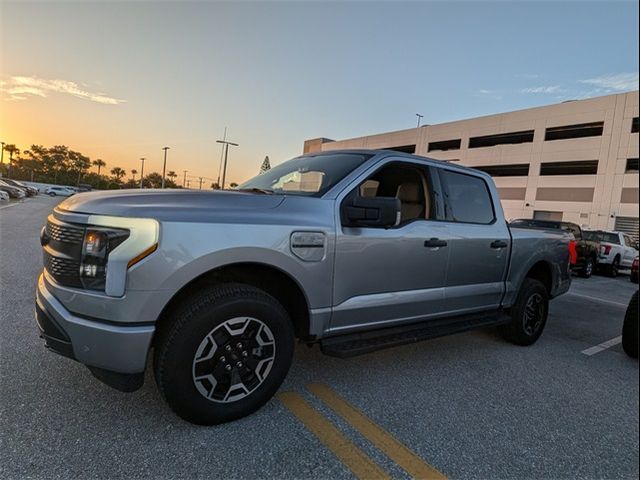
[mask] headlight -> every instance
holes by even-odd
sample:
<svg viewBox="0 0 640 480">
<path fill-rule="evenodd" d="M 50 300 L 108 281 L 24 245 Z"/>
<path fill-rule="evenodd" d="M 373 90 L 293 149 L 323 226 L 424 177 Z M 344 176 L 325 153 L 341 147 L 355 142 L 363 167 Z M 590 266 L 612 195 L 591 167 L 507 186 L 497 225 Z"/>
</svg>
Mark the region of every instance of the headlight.
<svg viewBox="0 0 640 480">
<path fill-rule="evenodd" d="M 83 259 L 81 267 L 83 280 L 102 277 L 102 287 L 97 283 L 91 283 L 92 287 L 85 284 L 85 288 L 103 289 L 108 296 L 124 296 L 127 270 L 131 268 L 147 257 L 157 249 L 159 240 L 159 224 L 156 220 L 145 218 L 132 218 L 95 215 L 91 215 L 87 221 L 92 226 L 87 228 L 83 245 Z M 95 272 L 96 277 L 88 277 Z M 85 254 L 88 261 L 84 260 Z M 84 274 L 85 269 L 88 276 Z"/>
<path fill-rule="evenodd" d="M 85 232 L 82 250 L 80 270 L 80 279 L 82 284 L 85 289 L 98 290 L 104 291 L 106 282 L 108 254 L 129 237 L 129 231 L 124 229 L 106 228 L 96 228 L 90 227 Z"/>
</svg>

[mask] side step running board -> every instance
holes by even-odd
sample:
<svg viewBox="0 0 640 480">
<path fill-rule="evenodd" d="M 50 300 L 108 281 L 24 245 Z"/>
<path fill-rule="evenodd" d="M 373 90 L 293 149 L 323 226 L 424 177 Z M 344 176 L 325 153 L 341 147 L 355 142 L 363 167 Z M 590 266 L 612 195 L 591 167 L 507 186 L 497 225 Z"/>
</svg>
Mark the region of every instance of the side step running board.
<svg viewBox="0 0 640 480">
<path fill-rule="evenodd" d="M 508 324 L 512 320 L 505 312 L 495 312 L 485 313 L 464 316 L 386 328 L 325 338 L 320 342 L 321 350 L 324 354 L 342 358 L 347 358 L 371 352 L 377 350 L 416 342 L 479 328 Z"/>
</svg>

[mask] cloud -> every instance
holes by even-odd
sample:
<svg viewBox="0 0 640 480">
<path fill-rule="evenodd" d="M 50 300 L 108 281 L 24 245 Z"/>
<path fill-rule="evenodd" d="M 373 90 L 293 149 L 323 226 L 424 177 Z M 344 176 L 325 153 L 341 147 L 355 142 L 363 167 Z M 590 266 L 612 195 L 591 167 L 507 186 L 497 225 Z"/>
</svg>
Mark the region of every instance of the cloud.
<svg viewBox="0 0 640 480">
<path fill-rule="evenodd" d="M 34 76 L 11 76 L 8 80 L 0 83 L 0 90 L 6 94 L 8 100 L 25 100 L 32 96 L 46 97 L 52 92 L 66 94 L 98 103 L 109 105 L 117 105 L 125 102 L 126 100 L 118 99 L 101 92 L 92 92 L 88 91 L 75 82 L 66 80 L 55 79 L 51 80 L 39 78 Z"/>
<path fill-rule="evenodd" d="M 580 83 L 591 85 L 599 88 L 608 93 L 615 91 L 626 91 L 638 89 L 639 79 L 639 72 L 634 73 L 630 73 L 610 74 L 584 80 L 580 80 Z"/>
<path fill-rule="evenodd" d="M 554 85 L 552 86 L 543 86 L 526 88 L 520 89 L 520 93 L 537 94 L 556 94 L 566 92 L 558 85 Z"/>
</svg>

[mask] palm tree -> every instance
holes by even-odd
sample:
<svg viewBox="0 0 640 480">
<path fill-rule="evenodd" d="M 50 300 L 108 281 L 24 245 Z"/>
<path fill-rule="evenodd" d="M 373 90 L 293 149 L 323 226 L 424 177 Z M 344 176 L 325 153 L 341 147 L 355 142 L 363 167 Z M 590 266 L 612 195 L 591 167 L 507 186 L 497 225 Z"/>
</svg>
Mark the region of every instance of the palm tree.
<svg viewBox="0 0 640 480">
<path fill-rule="evenodd" d="M 173 182 L 177 175 L 175 171 L 170 171 L 167 173 L 167 177 L 169 177 Z"/>
<path fill-rule="evenodd" d="M 116 183 L 120 183 L 122 177 L 126 176 L 126 171 L 123 169 L 119 167 L 113 167 L 110 172 L 114 177 Z"/>
<path fill-rule="evenodd" d="M 13 144 L 8 144 L 4 145 L 4 150 L 9 152 L 8 174 L 8 177 L 12 176 L 11 175 L 11 170 L 13 159 L 13 154 L 18 155 L 20 152 L 19 148 L 18 148 Z"/>
<path fill-rule="evenodd" d="M 100 171 L 101 167 L 105 167 L 106 166 L 106 162 L 100 159 L 97 159 L 92 162 L 93 167 L 94 166 L 97 166 L 98 170 L 98 175 L 100 175 Z"/>
<path fill-rule="evenodd" d="M 133 181 L 135 182 L 135 177 L 137 173 L 138 173 L 136 169 L 132 169 L 131 172 Z"/>
</svg>

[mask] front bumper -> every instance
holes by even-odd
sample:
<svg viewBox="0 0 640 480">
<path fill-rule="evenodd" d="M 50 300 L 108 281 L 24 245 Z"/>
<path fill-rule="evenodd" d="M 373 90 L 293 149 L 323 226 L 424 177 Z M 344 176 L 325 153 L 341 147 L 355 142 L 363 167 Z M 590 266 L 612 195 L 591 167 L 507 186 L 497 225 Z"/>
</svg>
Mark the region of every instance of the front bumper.
<svg viewBox="0 0 640 480">
<path fill-rule="evenodd" d="M 47 347 L 55 352 L 76 360 L 92 368 L 125 374 L 136 374 L 144 372 L 148 353 L 155 329 L 154 325 L 119 325 L 76 316 L 69 312 L 47 289 L 42 274 L 38 280 L 36 296 L 36 322 Z"/>
</svg>

